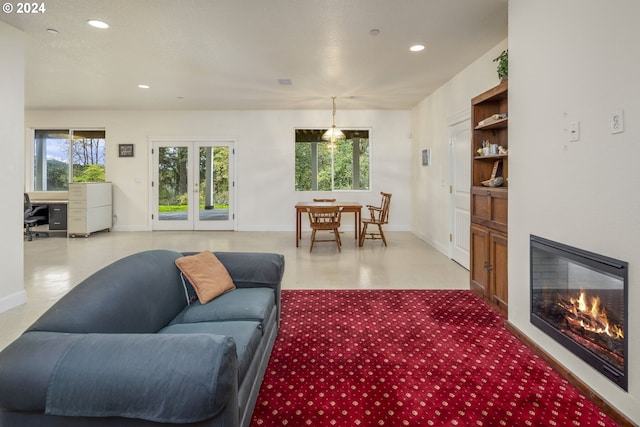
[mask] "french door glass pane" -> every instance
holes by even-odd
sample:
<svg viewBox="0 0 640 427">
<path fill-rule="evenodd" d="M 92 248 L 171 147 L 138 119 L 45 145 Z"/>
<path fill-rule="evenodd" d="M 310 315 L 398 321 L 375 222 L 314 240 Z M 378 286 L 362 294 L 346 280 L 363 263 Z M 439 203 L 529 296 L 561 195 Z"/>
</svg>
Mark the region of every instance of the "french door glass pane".
<svg viewBox="0 0 640 427">
<path fill-rule="evenodd" d="M 188 147 L 160 147 L 158 153 L 159 157 L 158 164 L 158 178 L 159 192 L 158 215 L 159 220 L 187 220 L 188 216 Z"/>
<path fill-rule="evenodd" d="M 199 205 L 199 219 L 202 221 L 229 220 L 229 147 L 225 146 L 209 146 L 207 147 L 200 147 L 199 154 L 199 192 L 200 196 Z"/>
</svg>

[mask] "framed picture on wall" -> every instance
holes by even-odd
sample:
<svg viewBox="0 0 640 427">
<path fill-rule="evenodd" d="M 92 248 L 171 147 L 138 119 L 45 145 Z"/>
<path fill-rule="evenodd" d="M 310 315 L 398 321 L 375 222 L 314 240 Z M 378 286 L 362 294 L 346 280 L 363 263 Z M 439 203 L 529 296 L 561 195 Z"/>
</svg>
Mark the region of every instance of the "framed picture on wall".
<svg viewBox="0 0 640 427">
<path fill-rule="evenodd" d="M 134 144 L 119 144 L 118 149 L 119 147 L 119 157 L 134 157 Z"/>
<path fill-rule="evenodd" d="M 431 162 L 431 150 L 429 149 L 426 149 L 422 150 L 422 165 L 425 166 L 429 166 Z"/>
</svg>

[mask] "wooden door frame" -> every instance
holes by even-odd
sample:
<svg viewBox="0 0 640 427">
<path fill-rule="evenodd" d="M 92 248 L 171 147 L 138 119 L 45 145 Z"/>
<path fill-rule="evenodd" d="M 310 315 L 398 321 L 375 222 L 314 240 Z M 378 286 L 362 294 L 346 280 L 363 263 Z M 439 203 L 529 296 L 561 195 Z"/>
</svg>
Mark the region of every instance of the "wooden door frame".
<svg viewBox="0 0 640 427">
<path fill-rule="evenodd" d="M 455 207 L 453 190 L 454 174 L 454 151 L 452 129 L 456 126 L 462 123 L 468 123 L 469 128 L 469 132 L 471 132 L 471 109 L 469 108 L 447 118 L 447 124 L 448 139 L 449 153 L 449 185 L 450 187 L 448 209 L 449 228 L 449 236 L 451 236 L 448 247 L 448 257 L 454 260 L 453 256 L 455 240 Z M 468 269 L 471 261 L 469 258 L 467 266 L 462 266 Z M 471 167 L 470 160 L 469 163 L 469 168 Z M 471 182 L 468 183 L 470 189 Z M 469 218 L 471 214 L 469 209 Z"/>
</svg>

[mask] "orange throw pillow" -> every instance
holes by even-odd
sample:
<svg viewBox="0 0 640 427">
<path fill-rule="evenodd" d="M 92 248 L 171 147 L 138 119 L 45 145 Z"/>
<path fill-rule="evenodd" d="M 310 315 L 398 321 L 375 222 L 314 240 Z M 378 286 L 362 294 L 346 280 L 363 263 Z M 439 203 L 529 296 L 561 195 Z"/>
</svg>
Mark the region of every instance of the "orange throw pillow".
<svg viewBox="0 0 640 427">
<path fill-rule="evenodd" d="M 175 263 L 192 285 L 195 290 L 201 304 L 206 304 L 218 296 L 236 288 L 227 270 L 214 254 L 208 251 L 204 251 L 200 253 L 176 259 Z"/>
</svg>

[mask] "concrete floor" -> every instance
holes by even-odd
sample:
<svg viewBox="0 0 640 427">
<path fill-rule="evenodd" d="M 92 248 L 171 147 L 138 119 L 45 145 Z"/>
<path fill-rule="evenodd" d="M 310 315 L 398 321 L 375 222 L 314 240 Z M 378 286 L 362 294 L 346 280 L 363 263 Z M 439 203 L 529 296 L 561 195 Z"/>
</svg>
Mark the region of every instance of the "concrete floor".
<svg viewBox="0 0 640 427">
<path fill-rule="evenodd" d="M 0 314 L 0 349 L 4 348 L 37 319 L 47 309 L 79 282 L 97 270 L 122 257 L 143 250 L 158 248 L 182 251 L 241 251 L 274 252 L 285 255 L 286 266 L 282 289 L 469 289 L 469 272 L 414 235 L 407 232 L 387 232 L 388 248 L 380 241 L 366 241 L 363 247 L 359 247 L 351 231 L 342 234 L 343 250 L 339 254 L 333 242 L 316 243 L 313 253 L 309 253 L 309 233 L 304 233 L 299 247 L 295 246 L 294 232 L 170 231 L 148 232 L 98 232 L 87 238 L 69 238 L 61 237 L 39 238 L 24 242 L 24 283 L 27 294 L 27 303 Z"/>
</svg>

